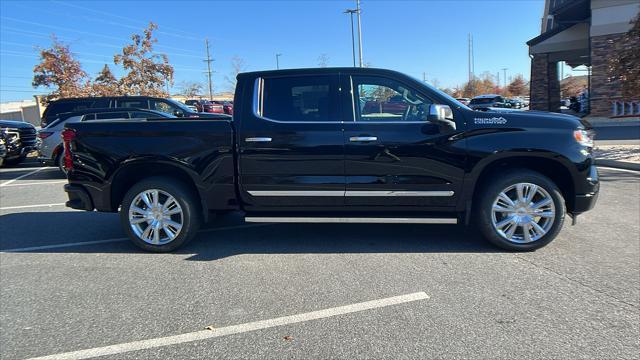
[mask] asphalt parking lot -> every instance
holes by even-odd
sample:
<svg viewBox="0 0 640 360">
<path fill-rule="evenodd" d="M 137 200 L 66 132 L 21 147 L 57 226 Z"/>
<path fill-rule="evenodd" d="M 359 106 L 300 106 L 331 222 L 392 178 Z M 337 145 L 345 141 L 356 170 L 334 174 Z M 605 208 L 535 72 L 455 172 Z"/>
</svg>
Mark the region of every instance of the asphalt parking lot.
<svg viewBox="0 0 640 360">
<path fill-rule="evenodd" d="M 244 224 L 238 214 L 225 215 L 206 226 L 192 243 L 174 254 L 150 254 L 138 250 L 124 238 L 117 214 L 76 211 L 64 207 L 63 176 L 54 168 L 40 169 L 35 163 L 22 168 L 0 169 L 0 358 L 15 359 L 48 356 L 53 359 L 101 356 L 106 359 L 195 358 L 496 358 L 637 359 L 640 350 L 640 172 L 601 169 L 601 194 L 596 209 L 581 216 L 576 227 L 568 222 L 554 243 L 534 253 L 508 253 L 490 246 L 473 229 L 444 225 L 350 225 Z"/>
</svg>

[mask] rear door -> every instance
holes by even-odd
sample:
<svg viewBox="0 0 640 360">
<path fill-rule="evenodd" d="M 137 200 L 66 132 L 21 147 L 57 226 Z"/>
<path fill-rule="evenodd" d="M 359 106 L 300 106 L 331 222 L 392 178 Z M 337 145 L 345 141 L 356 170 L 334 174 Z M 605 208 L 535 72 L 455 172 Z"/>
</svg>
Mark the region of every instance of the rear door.
<svg viewBox="0 0 640 360">
<path fill-rule="evenodd" d="M 339 116 L 338 95 L 339 83 L 337 74 L 310 74 L 291 76 L 273 76 L 256 79 L 253 85 L 253 103 L 250 110 L 246 105 L 240 115 L 240 128 L 238 133 L 240 188 L 243 201 L 249 210 L 262 210 L 278 208 L 315 209 L 342 205 L 345 187 L 343 134 Z"/>
<path fill-rule="evenodd" d="M 356 76 L 346 77 L 342 87 L 352 88 L 353 120 L 344 124 L 346 192 L 345 203 L 351 206 L 365 206 L 370 210 L 392 206 L 401 207 L 407 210 L 442 210 L 455 205 L 464 173 L 465 150 L 449 146 L 453 130 L 444 128 L 440 125 L 426 121 L 430 106 L 433 102 L 425 91 L 417 89 L 412 85 L 386 76 Z"/>
</svg>

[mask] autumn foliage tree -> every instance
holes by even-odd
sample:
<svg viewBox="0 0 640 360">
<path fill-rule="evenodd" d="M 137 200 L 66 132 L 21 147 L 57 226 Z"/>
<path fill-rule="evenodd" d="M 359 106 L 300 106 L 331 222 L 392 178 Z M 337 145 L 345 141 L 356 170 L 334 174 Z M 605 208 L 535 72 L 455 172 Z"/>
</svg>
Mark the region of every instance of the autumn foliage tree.
<svg viewBox="0 0 640 360">
<path fill-rule="evenodd" d="M 154 23 L 150 22 L 148 27 L 143 31 L 143 35 L 137 34 L 131 35 L 132 43 L 123 48 L 122 53 L 114 56 L 114 63 L 118 65 L 121 64 L 127 73 L 120 80 L 120 87 L 127 95 L 159 96 L 163 97 L 168 96 L 165 90 L 165 83 L 173 84 L 174 69 L 169 63 L 168 57 L 164 54 L 158 54 L 153 52 L 153 47 L 157 40 L 153 35 L 153 31 L 159 27 Z"/>
<path fill-rule="evenodd" d="M 513 96 L 522 96 L 528 94 L 528 83 L 521 74 L 517 74 L 508 85 L 507 88 L 508 93 Z"/>
<path fill-rule="evenodd" d="M 73 97 L 82 96 L 87 94 L 88 75 L 82 68 L 80 62 L 76 59 L 70 50 L 69 45 L 61 42 L 52 34 L 52 47 L 45 49 L 39 49 L 40 61 L 34 68 L 34 76 L 32 82 L 32 87 L 38 87 L 42 86 L 51 89 L 50 93 L 42 99 L 43 105 L 54 98 Z"/>
<path fill-rule="evenodd" d="M 106 63 L 95 79 L 91 86 L 91 92 L 93 96 L 110 96 L 121 95 L 121 92 L 119 90 L 119 85 L 118 81 L 107 64 Z"/>
</svg>

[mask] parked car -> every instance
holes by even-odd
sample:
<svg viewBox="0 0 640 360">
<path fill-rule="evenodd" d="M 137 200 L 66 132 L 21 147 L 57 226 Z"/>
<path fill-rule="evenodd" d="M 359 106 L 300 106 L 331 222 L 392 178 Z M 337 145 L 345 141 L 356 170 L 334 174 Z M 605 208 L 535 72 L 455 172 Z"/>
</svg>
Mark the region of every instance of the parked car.
<svg viewBox="0 0 640 360">
<path fill-rule="evenodd" d="M 224 108 L 222 104 L 219 104 L 213 101 L 207 100 L 202 100 L 197 103 L 198 110 L 199 112 L 203 113 L 207 113 L 224 114 Z"/>
<path fill-rule="evenodd" d="M 57 100 L 50 102 L 43 114 L 41 124 L 42 128 L 46 127 L 48 123 L 56 118 L 58 114 L 72 112 L 90 108 L 135 108 L 161 111 L 177 117 L 194 118 L 202 117 L 222 119 L 229 119 L 226 117 L 222 117 L 216 114 L 212 114 L 200 113 L 192 110 L 184 104 L 174 100 L 170 99 L 142 96 L 122 96 L 118 97 L 100 97 L 78 98 L 68 98 Z"/>
<path fill-rule="evenodd" d="M 4 134 L 6 150 L 6 154 L 4 158 L 4 165 L 14 165 L 18 164 L 24 160 L 30 152 L 36 149 L 36 130 L 34 126 L 28 122 L 5 120 L 0 120 L 0 129 Z"/>
<path fill-rule="evenodd" d="M 520 109 L 523 107 L 524 107 L 524 105 L 523 101 L 517 98 L 510 98 L 512 99 L 508 99 L 507 101 L 511 108 Z"/>
<path fill-rule="evenodd" d="M 463 104 L 463 105 L 467 105 L 468 107 L 470 100 L 469 98 L 457 98 L 456 100 Z"/>
<path fill-rule="evenodd" d="M 239 106 L 233 121 L 167 120 L 160 125 L 146 121 L 68 123 L 62 134 L 69 182 L 65 187 L 69 208 L 119 213 L 123 228 L 134 243 L 145 250 L 162 252 L 173 250 L 193 238 L 202 222 L 210 218 L 210 213 L 242 209 L 245 222 L 373 223 L 476 224 L 481 234 L 497 246 L 510 250 L 529 251 L 548 245 L 562 229 L 566 214 L 574 217 L 594 207 L 600 186 L 592 152 L 593 136 L 590 124 L 570 115 L 539 112 L 473 111 L 432 86 L 397 72 L 370 68 L 324 68 L 264 71 L 238 74 L 235 101 Z M 401 96 L 406 110 L 401 116 L 387 117 L 363 111 L 364 99 L 377 94 Z"/>
<path fill-rule="evenodd" d="M 38 153 L 38 160 L 46 166 L 58 166 L 62 172 L 66 172 L 64 168 L 63 143 L 62 142 L 61 133 L 67 123 L 113 119 L 137 119 L 160 118 L 177 118 L 174 116 L 163 112 L 151 110 L 132 108 L 104 108 L 100 109 L 87 109 L 74 112 L 58 114 L 58 118 L 54 120 L 45 128 L 38 131 L 37 135 L 40 140 L 37 147 Z"/>
<path fill-rule="evenodd" d="M 509 103 L 500 95 L 492 94 L 488 94 L 486 95 L 482 95 L 474 97 L 469 103 L 470 108 L 475 110 L 479 109 L 502 108 L 507 108 L 511 107 Z"/>
<path fill-rule="evenodd" d="M 185 105 L 190 109 L 195 112 L 198 112 L 198 109 L 196 105 L 198 102 L 198 100 L 194 99 L 190 99 L 185 101 Z"/>
<path fill-rule="evenodd" d="M 2 130 L 0 130 L 0 166 L 2 166 L 4 162 L 4 160 L 7 154 L 6 140 L 4 131 Z"/>
<path fill-rule="evenodd" d="M 223 107 L 224 113 L 229 115 L 233 115 L 233 101 L 226 101 L 224 102 L 223 103 Z"/>
</svg>

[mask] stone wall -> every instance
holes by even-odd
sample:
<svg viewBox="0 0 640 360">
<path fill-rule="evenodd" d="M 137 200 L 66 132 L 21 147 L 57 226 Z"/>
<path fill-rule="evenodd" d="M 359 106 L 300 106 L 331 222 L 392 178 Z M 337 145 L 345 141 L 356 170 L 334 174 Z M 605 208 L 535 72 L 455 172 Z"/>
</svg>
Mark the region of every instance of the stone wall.
<svg viewBox="0 0 640 360">
<path fill-rule="evenodd" d="M 535 54 L 531 62 L 530 91 L 530 109 L 535 110 L 560 112 L 560 85 L 558 77 L 558 67 L 556 62 L 548 62 L 548 54 Z"/>
</svg>

